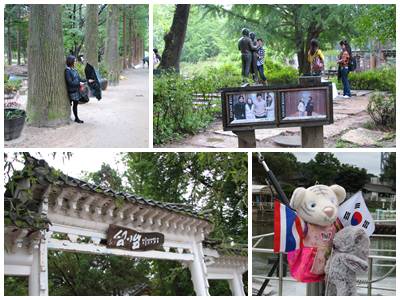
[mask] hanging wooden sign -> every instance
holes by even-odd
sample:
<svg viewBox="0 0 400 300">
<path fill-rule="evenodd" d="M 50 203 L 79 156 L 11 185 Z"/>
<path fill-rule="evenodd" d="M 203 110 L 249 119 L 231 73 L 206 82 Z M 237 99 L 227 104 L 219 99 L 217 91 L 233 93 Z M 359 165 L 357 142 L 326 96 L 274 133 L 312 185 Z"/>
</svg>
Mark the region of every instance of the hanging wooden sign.
<svg viewBox="0 0 400 300">
<path fill-rule="evenodd" d="M 143 232 L 138 232 L 134 230 L 127 228 L 115 225 L 110 225 L 107 234 L 107 248 L 120 248 L 128 250 L 136 251 L 143 251 L 155 249 L 164 244 L 164 235 L 160 233 L 154 232 L 145 233 Z"/>
</svg>

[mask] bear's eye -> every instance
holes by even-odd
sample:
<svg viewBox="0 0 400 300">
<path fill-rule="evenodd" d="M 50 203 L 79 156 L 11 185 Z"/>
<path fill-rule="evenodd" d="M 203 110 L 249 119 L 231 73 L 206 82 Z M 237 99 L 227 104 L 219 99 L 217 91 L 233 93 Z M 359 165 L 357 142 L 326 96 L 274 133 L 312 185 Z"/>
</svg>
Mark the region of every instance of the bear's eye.
<svg viewBox="0 0 400 300">
<path fill-rule="evenodd" d="M 315 208 L 316 207 L 316 203 L 310 203 L 309 206 L 311 208 Z"/>
</svg>

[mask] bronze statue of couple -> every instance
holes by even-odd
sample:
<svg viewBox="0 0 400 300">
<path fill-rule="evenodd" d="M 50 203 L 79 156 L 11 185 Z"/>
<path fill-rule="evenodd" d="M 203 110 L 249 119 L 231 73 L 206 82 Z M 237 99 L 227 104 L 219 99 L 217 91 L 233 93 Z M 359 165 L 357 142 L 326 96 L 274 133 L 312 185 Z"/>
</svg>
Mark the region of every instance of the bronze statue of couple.
<svg viewBox="0 0 400 300">
<path fill-rule="evenodd" d="M 238 42 L 238 48 L 241 53 L 242 67 L 242 76 L 247 79 L 251 73 L 253 79 L 257 84 L 259 81 L 258 70 L 257 65 L 259 45 L 254 32 L 250 32 L 246 27 L 242 31 L 242 36 Z M 265 76 L 262 76 L 262 83 L 266 84 L 265 83 Z M 262 58 L 262 64 L 264 59 Z"/>
</svg>

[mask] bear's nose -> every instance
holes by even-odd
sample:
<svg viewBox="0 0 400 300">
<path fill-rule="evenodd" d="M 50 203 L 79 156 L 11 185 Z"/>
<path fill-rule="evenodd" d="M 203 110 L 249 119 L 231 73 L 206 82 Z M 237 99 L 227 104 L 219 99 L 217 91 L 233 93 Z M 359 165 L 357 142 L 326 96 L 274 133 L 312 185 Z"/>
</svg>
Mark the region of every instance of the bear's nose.
<svg viewBox="0 0 400 300">
<path fill-rule="evenodd" d="M 332 217 L 334 213 L 334 209 L 330 207 L 326 207 L 328 208 L 323 209 L 323 212 L 330 218 Z"/>
</svg>

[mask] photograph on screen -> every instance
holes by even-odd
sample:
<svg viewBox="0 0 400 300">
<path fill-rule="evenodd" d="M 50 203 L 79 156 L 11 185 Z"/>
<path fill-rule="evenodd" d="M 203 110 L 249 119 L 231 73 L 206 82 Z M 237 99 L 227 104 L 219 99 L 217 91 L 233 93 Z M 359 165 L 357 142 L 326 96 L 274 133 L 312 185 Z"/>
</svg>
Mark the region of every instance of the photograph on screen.
<svg viewBox="0 0 400 300">
<path fill-rule="evenodd" d="M 228 94 L 227 96 L 229 108 L 229 113 L 228 115 L 230 124 L 236 124 L 262 122 L 271 122 L 275 121 L 275 93 L 271 92 L 259 91 L 261 92 L 250 92 L 248 93 L 244 92 Z"/>
<path fill-rule="evenodd" d="M 281 120 L 306 120 L 323 119 L 327 118 L 327 94 L 326 89 L 312 89 L 310 90 L 302 90 L 286 91 L 280 92 L 281 106 Z"/>
</svg>

